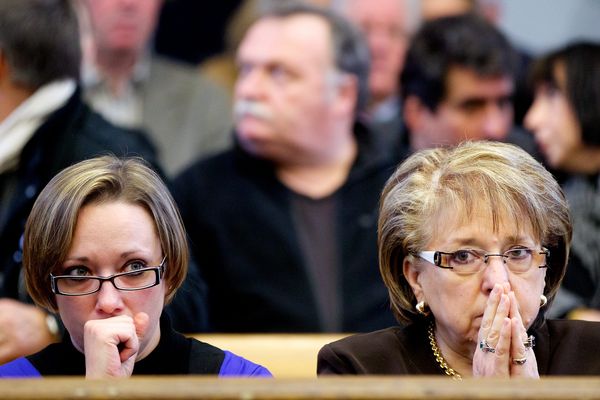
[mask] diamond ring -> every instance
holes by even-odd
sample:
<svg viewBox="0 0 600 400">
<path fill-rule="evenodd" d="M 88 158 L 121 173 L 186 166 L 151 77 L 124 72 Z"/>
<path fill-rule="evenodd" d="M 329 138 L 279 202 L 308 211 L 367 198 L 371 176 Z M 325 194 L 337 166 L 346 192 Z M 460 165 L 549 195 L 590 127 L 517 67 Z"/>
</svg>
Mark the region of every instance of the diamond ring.
<svg viewBox="0 0 600 400">
<path fill-rule="evenodd" d="M 485 353 L 495 353 L 496 350 L 488 344 L 486 340 L 482 340 L 479 345 L 480 349 Z"/>
</svg>

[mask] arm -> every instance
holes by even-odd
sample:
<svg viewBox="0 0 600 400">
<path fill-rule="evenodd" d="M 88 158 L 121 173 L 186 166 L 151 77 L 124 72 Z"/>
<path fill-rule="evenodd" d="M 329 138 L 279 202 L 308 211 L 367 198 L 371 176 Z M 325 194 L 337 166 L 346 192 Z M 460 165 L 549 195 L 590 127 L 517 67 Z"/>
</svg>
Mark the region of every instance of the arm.
<svg viewBox="0 0 600 400">
<path fill-rule="evenodd" d="M 351 362 L 347 358 L 342 355 L 338 354 L 330 344 L 327 344 L 320 349 L 317 360 L 317 375 L 341 375 L 350 374 L 348 375 L 358 374 L 359 372 Z"/>
<path fill-rule="evenodd" d="M 0 364 L 3 364 L 18 357 L 32 354 L 41 350 L 50 344 L 59 340 L 57 335 L 50 332 L 46 318 L 50 315 L 41 309 L 32 305 L 25 304 L 13 299 L 4 298 L 0 300 Z"/>
</svg>

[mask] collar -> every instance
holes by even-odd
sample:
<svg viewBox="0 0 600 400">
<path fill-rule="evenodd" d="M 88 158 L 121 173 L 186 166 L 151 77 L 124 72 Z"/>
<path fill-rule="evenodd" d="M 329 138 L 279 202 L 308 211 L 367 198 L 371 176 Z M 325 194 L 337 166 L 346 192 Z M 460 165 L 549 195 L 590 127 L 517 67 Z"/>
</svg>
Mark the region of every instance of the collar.
<svg viewBox="0 0 600 400">
<path fill-rule="evenodd" d="M 52 82 L 42 86 L 37 90 L 14 110 L 5 120 L 0 123 L 0 173 L 8 170 L 14 167 L 18 164 L 20 153 L 35 132 L 42 124 L 50 114 L 62 107 L 74 93 L 76 88 L 75 80 L 71 79 L 63 80 Z"/>
<path fill-rule="evenodd" d="M 93 62 L 84 59 L 82 63 L 81 72 L 81 79 L 83 87 L 90 88 L 95 88 L 105 86 L 106 82 L 106 78 L 96 66 Z M 135 85 L 141 85 L 149 79 L 151 66 L 151 57 L 149 51 L 145 51 L 142 56 L 138 60 L 134 66 L 132 74 L 130 78 L 130 82 Z"/>
</svg>

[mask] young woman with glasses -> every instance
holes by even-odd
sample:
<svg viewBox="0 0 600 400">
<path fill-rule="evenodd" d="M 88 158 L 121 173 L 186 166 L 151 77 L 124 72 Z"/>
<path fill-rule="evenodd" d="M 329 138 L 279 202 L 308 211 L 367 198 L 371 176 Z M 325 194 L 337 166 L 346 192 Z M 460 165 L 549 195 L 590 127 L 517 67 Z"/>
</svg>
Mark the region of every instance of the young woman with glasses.
<svg viewBox="0 0 600 400">
<path fill-rule="evenodd" d="M 27 287 L 36 304 L 59 314 L 67 331 L 61 342 L 49 346 L 37 354 L 15 360 L 0 367 L 0 376 L 80 375 L 89 378 L 128 377 L 134 374 L 153 374 L 271 375 L 266 369 L 233 354 L 184 336 L 173 330 L 163 308 L 173 297 L 185 278 L 188 266 L 188 251 L 186 234 L 173 200 L 161 179 L 139 159 L 123 159 L 107 156 L 81 162 L 64 170 L 51 180 L 36 200 L 25 229 L 23 262 Z"/>
</svg>

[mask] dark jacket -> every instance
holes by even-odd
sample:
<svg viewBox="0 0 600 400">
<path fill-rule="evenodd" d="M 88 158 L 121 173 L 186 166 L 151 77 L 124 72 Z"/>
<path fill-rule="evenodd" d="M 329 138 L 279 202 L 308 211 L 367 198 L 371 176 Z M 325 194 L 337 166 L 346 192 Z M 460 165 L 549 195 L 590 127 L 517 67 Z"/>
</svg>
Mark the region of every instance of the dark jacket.
<svg viewBox="0 0 600 400">
<path fill-rule="evenodd" d="M 445 375 L 435 359 L 429 342 L 426 323 L 408 325 L 404 328 L 394 327 L 366 334 L 351 336 L 324 346 L 319 352 L 317 370 L 318 374 L 430 375 Z M 547 320 L 540 328 L 528 332 L 536 337 L 534 350 L 540 375 L 600 375 L 600 363 L 597 356 L 600 351 L 600 323 L 594 322 L 567 320 Z"/>
<path fill-rule="evenodd" d="M 175 197 L 178 202 L 191 240 L 195 258 L 206 281 L 209 293 L 209 314 L 211 329 L 217 331 L 256 332 L 313 332 L 322 330 L 314 297 L 294 224 L 290 201 L 291 191 L 276 178 L 274 167 L 270 162 L 253 157 L 239 147 L 193 165 L 175 180 Z M 347 331 L 365 331 L 382 328 L 393 322 L 389 308 L 387 293 L 379 274 L 377 257 L 376 228 L 379 196 L 384 184 L 395 166 L 395 161 L 375 146 L 369 132 L 359 129 L 357 133 L 359 152 L 347 180 L 337 192 L 336 238 L 339 245 L 338 260 L 343 313 L 342 330 Z"/>
<path fill-rule="evenodd" d="M 15 185 L 10 192 L 10 198 L 1 204 L 2 214 L 7 215 L 7 220 L 0 228 L 0 269 L 4 280 L 0 284 L 0 298 L 5 297 L 29 301 L 21 272 L 22 250 L 22 238 L 26 221 L 35 200 L 41 191 L 54 175 L 63 169 L 79 161 L 99 155 L 113 154 L 117 156 L 140 156 L 147 161 L 162 175 L 162 171 L 158 166 L 155 148 L 142 132 L 123 129 L 109 123 L 83 103 L 79 88 L 63 107 L 52 113 L 37 130 L 22 151 L 19 164 L 16 171 L 0 175 L 0 185 L 10 182 Z M 174 323 L 177 328 L 183 331 L 198 331 L 204 329 L 206 319 L 203 300 L 197 289 L 201 285 L 196 275 L 193 281 L 186 282 L 181 295 L 176 297 L 177 308 Z M 182 324 L 189 320 L 190 324 Z M 187 297 L 184 300 L 177 297 Z"/>
</svg>

